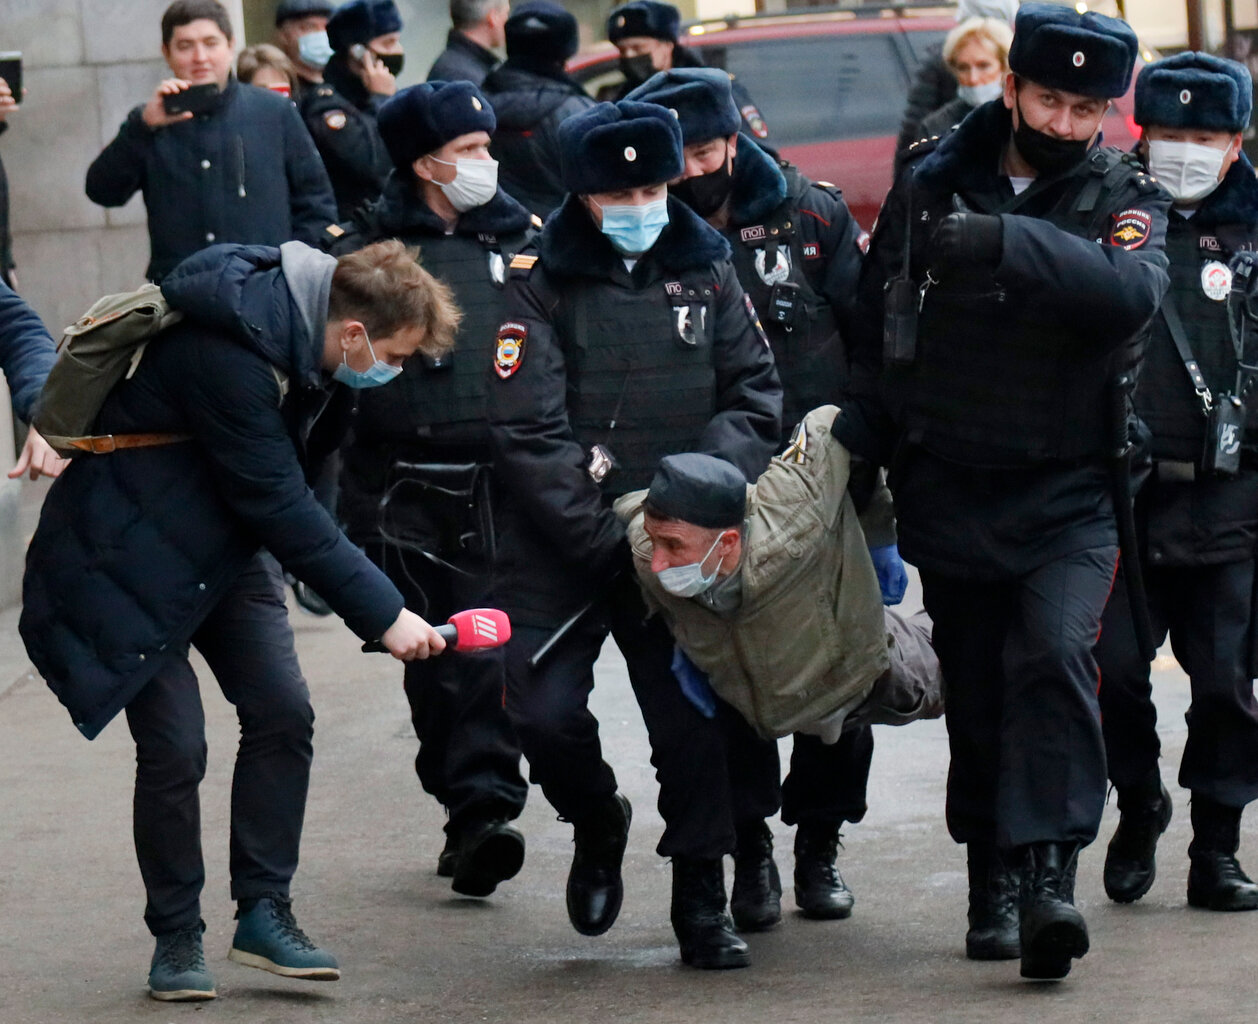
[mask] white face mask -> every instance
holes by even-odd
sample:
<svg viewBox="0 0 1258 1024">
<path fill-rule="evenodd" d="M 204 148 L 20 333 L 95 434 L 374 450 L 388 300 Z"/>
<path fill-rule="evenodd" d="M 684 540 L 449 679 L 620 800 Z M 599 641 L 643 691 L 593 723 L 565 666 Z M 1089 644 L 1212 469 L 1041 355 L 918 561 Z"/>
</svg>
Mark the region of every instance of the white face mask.
<svg viewBox="0 0 1258 1024">
<path fill-rule="evenodd" d="M 710 574 L 704 574 L 703 565 L 715 550 L 723 534 L 718 534 L 712 545 L 700 561 L 659 571 L 656 576 L 662 588 L 674 596 L 685 598 L 697 596 L 710 588 L 715 580 L 721 564 L 720 559 Z"/>
<path fill-rule="evenodd" d="M 972 107 L 977 107 L 983 104 L 996 99 L 1003 94 L 1004 84 L 1003 75 L 990 82 L 970 86 L 958 84 L 957 95 Z"/>
<path fill-rule="evenodd" d="M 454 208 L 461 213 L 487 203 L 496 195 L 499 163 L 492 159 L 460 158 L 454 163 L 433 158 L 434 162 L 456 167 L 456 176 L 450 183 L 438 183 L 439 187 Z"/>
<path fill-rule="evenodd" d="M 1227 151 L 1191 142 L 1149 141 L 1149 172 L 1161 183 L 1177 202 L 1193 202 L 1203 199 L 1217 188 L 1220 182 L 1220 174 Z"/>
</svg>

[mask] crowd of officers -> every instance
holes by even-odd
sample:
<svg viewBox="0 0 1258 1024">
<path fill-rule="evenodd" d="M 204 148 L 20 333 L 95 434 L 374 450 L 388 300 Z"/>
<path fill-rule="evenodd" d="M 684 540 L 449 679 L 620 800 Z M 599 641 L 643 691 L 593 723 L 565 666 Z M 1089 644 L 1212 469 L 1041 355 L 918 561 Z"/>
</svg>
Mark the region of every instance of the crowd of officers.
<svg viewBox="0 0 1258 1024">
<path fill-rule="evenodd" d="M 811 408 L 840 405 L 833 433 L 854 456 L 852 498 L 863 509 L 884 469 L 895 501 L 899 550 L 919 569 L 943 674 L 951 754 L 946 825 L 969 856 L 968 957 L 1019 960 L 1026 978 L 1062 978 L 1088 949 L 1087 925 L 1072 901 L 1078 855 L 1097 835 L 1108 777 L 1116 786 L 1122 819 L 1105 858 L 1105 890 L 1119 903 L 1140 899 L 1154 882 L 1156 841 L 1170 819 L 1150 687 L 1151 650 L 1167 636 L 1191 680 L 1193 701 L 1179 783 L 1191 793 L 1189 904 L 1217 910 L 1258 909 L 1258 890 L 1237 864 L 1241 810 L 1258 792 L 1258 710 L 1252 693 L 1258 477 L 1251 420 L 1254 241 L 1258 238 L 1258 181 L 1239 144 L 1252 110 L 1249 73 L 1233 62 L 1191 52 L 1144 67 L 1135 88 L 1140 145 L 1130 154 L 1100 145 L 1101 118 L 1130 85 L 1138 44 L 1125 22 L 1053 4 L 1024 4 L 999 77 L 958 126 L 909 148 L 870 239 L 855 224 L 839 191 L 776 158 L 765 120 L 741 86 L 679 44 L 678 11 L 656 0 L 631 0 L 608 18 L 626 84 L 604 103 L 587 96 L 563 69 L 577 48 L 577 21 L 551 0 L 453 0 L 450 40 L 426 83 L 399 90 L 401 20 L 392 0 L 282 0 L 276 21 L 290 89 L 248 87 L 231 74 L 231 27 L 216 0 L 175 0 L 163 20 L 163 50 L 172 72 L 89 168 L 87 194 L 107 206 L 144 192 L 152 249 L 148 276 L 159 284 L 182 259 L 217 241 L 276 246 L 296 238 L 338 255 L 399 238 L 450 291 L 464 314 L 453 351 L 413 355 L 390 387 L 360 391 L 341 467 L 337 513 L 345 530 L 431 623 L 474 605 L 507 610 L 514 636 L 503 652 L 408 661 L 403 678 L 419 743 L 417 776 L 450 815 L 437 869 L 462 894 L 485 897 L 522 868 L 525 838 L 513 824 L 528 795 L 519 760 L 576 837 L 566 908 L 582 935 L 607 932 L 619 913 L 631 807 L 604 758 L 588 701 L 596 658 L 609 633 L 622 650 L 649 735 L 665 829 L 656 850 L 673 863 L 672 920 L 684 962 L 703 969 L 746 966 L 745 933 L 777 925 L 782 891 L 766 818 L 795 825 L 794 897 L 806 917 L 844 919 L 855 901 L 835 866 L 841 825 L 862 819 L 874 740 L 869 726 L 845 731 L 836 744 L 797 734 L 783 782 L 776 747 L 724 705 L 709 717 L 678 686 L 672 636 L 644 606 L 613 499 L 648 485 L 663 455 L 714 454 L 754 481 Z M 867 538 L 887 604 L 904 596 L 896 535 Z M 169 99 L 208 82 L 219 87 L 209 107 L 172 114 Z M 736 867 L 727 901 L 723 857 Z"/>
</svg>

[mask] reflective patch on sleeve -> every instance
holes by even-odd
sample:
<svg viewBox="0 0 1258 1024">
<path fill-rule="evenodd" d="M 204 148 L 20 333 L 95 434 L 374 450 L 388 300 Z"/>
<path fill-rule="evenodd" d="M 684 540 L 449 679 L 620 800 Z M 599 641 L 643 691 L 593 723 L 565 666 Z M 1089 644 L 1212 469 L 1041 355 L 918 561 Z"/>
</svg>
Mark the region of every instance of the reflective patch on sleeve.
<svg viewBox="0 0 1258 1024">
<path fill-rule="evenodd" d="M 1109 239 L 1109 244 L 1121 247 L 1125 250 L 1133 250 L 1139 248 L 1147 241 L 1152 229 L 1152 216 L 1142 209 L 1129 208 L 1115 215 Z"/>
</svg>

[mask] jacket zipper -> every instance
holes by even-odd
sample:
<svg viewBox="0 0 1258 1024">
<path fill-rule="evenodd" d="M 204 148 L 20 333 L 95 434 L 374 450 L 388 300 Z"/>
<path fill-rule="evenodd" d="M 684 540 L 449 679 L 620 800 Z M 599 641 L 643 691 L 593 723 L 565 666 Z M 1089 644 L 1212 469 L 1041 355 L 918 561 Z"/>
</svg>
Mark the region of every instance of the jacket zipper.
<svg viewBox="0 0 1258 1024">
<path fill-rule="evenodd" d="M 238 171 L 238 196 L 243 199 L 247 196 L 245 184 L 245 174 L 246 168 L 244 146 L 242 137 L 237 136 L 235 139 L 237 153 Z"/>
</svg>

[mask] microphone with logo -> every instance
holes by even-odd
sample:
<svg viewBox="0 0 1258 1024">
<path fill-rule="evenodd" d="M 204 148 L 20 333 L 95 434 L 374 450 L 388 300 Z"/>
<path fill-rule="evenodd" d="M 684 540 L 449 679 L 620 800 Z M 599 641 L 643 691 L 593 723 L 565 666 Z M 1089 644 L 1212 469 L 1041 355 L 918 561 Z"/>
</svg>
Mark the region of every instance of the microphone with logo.
<svg viewBox="0 0 1258 1024">
<path fill-rule="evenodd" d="M 499 609 L 477 608 L 458 612 L 451 616 L 446 624 L 435 628 L 448 645 L 448 649 L 466 653 L 490 649 L 504 645 L 511 638 L 511 624 L 507 614 Z M 362 651 L 369 653 L 389 653 L 381 641 L 371 641 L 362 644 Z"/>
</svg>

